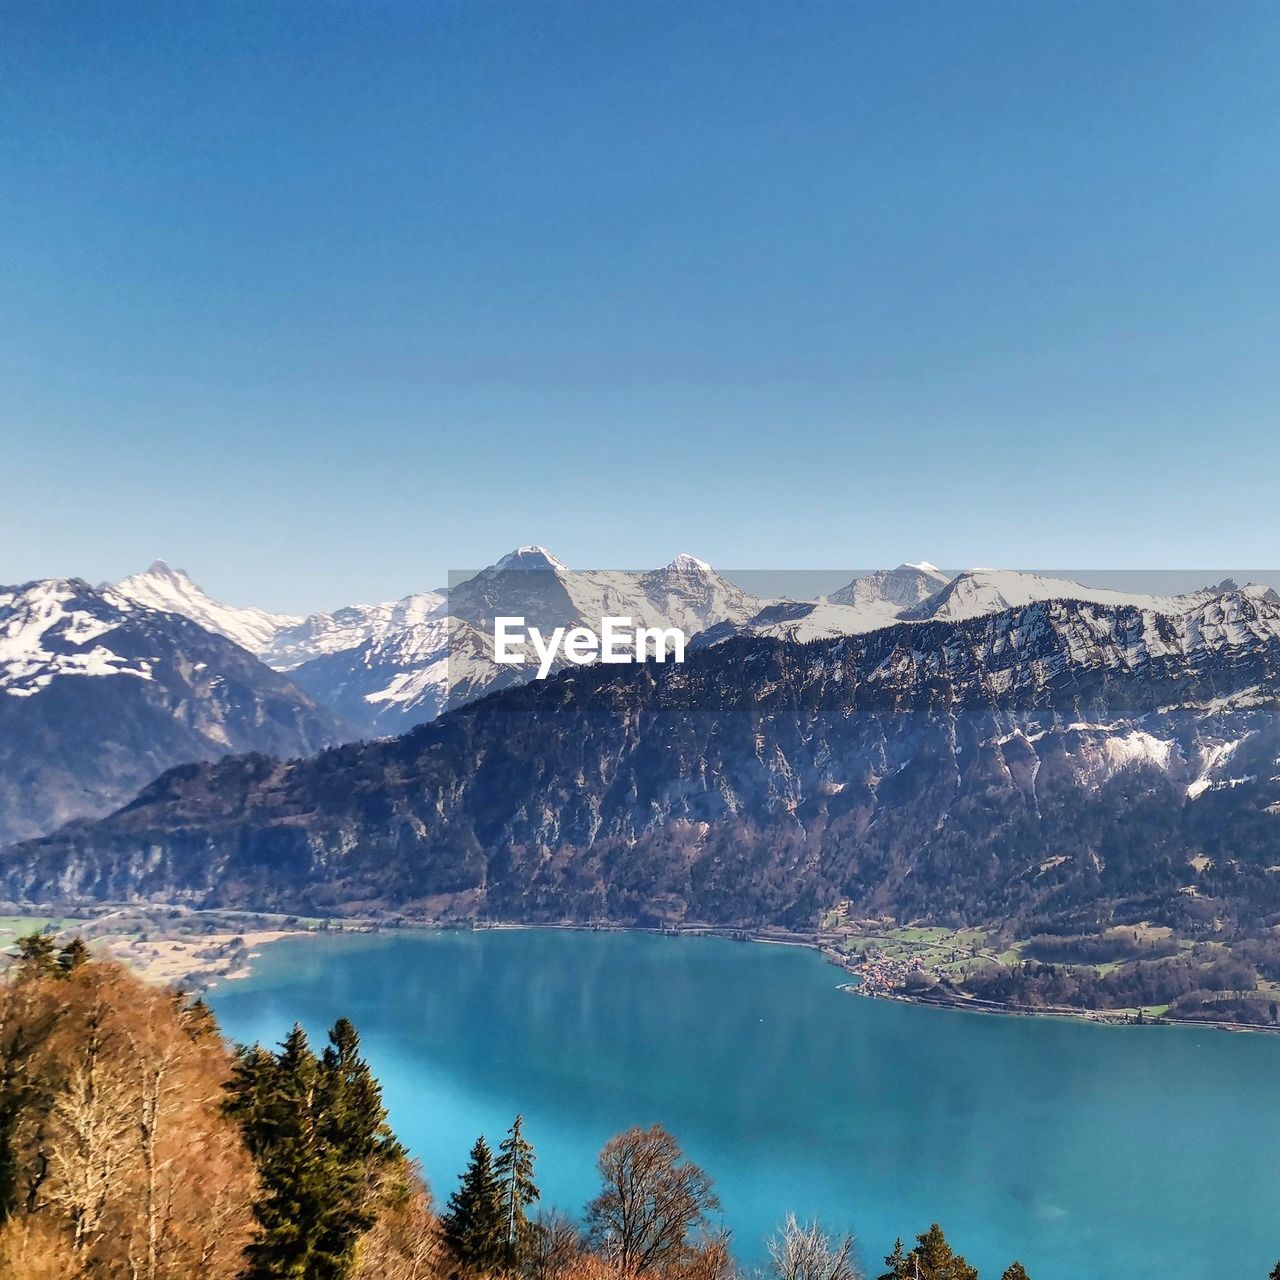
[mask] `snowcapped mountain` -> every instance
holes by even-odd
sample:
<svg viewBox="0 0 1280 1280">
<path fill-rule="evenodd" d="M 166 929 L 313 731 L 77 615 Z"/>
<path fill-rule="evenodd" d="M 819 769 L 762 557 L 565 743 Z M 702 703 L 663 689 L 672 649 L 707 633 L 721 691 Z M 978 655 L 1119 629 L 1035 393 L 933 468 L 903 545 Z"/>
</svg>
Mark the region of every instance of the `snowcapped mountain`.
<svg viewBox="0 0 1280 1280">
<path fill-rule="evenodd" d="M 367 643 L 380 640 L 402 629 L 418 626 L 442 608 L 448 597 L 445 589 L 412 594 L 396 601 L 365 605 L 346 606 L 330 613 L 315 613 L 279 629 L 260 653 L 264 661 L 279 670 L 290 670 L 314 659 L 352 649 Z"/>
<path fill-rule="evenodd" d="M 395 740 L 365 743 L 286 765 L 257 756 L 173 772 L 156 780 L 128 809 L 10 850 L 0 860 L 0 884 L 15 898 L 152 896 L 290 910 L 479 911 L 500 918 L 813 925 L 824 910 L 845 899 L 860 913 L 977 924 L 1080 919 L 1158 919 L 1192 929 L 1214 919 L 1274 922 L 1280 892 L 1280 601 L 1256 589 L 1220 593 L 1181 613 L 1069 599 L 1039 601 L 967 620 L 903 624 L 805 646 L 746 636 L 699 651 L 684 666 L 583 667 L 558 679 L 506 690 Z"/>
<path fill-rule="evenodd" d="M 766 603 L 744 624 L 729 622 L 709 628 L 698 637 L 697 647 L 706 647 L 740 635 L 762 636 L 802 643 L 838 637 L 863 634 L 897 624 L 900 610 L 886 601 L 867 601 L 857 605 L 839 604 L 826 600 L 811 601 L 779 600 Z"/>
<path fill-rule="evenodd" d="M 951 579 L 928 561 L 915 564 L 905 563 L 892 570 L 881 570 L 853 580 L 845 587 L 828 596 L 830 603 L 854 607 L 884 604 L 900 609 L 913 607 L 945 587 Z"/>
<path fill-rule="evenodd" d="M 1045 600 L 1070 599 L 1117 606 L 1129 605 L 1170 613 L 1182 612 L 1193 601 L 1182 597 L 1162 597 L 1088 587 L 1068 579 L 1010 570 L 978 568 L 960 573 L 936 591 L 903 611 L 900 616 L 905 621 L 947 620 L 956 621 L 991 614 Z"/>
<path fill-rule="evenodd" d="M 766 605 L 743 625 L 720 625 L 702 635 L 702 646 L 723 641 L 733 635 L 748 634 L 802 642 L 865 634 L 902 623 L 959 622 L 1049 600 L 1074 600 L 1116 607 L 1133 606 L 1172 616 L 1181 615 L 1228 593 L 1279 598 L 1271 588 L 1254 584 L 1241 588 L 1231 581 L 1182 595 L 1152 595 L 1090 587 L 1065 578 L 1009 570 L 971 569 L 950 577 L 931 564 L 907 564 L 859 577 L 827 598 L 814 601 L 779 601 Z"/>
<path fill-rule="evenodd" d="M 329 613 L 319 612 L 304 617 L 270 612 L 258 608 L 229 606 L 211 597 L 182 570 L 171 569 L 163 560 L 157 560 L 144 572 L 126 578 L 113 586 L 117 592 L 153 609 L 178 614 L 232 640 L 278 670 L 288 670 L 314 658 L 352 648 L 421 622 L 438 610 L 448 596 L 444 590 L 415 593 L 396 601 L 347 606 Z"/>
<path fill-rule="evenodd" d="M 80 579 L 60 579 L 0 588 L 0 838 L 14 838 L 47 830 L 70 817 L 103 813 L 128 799 L 144 781 L 172 765 L 252 749 L 290 757 L 312 752 L 344 735 L 336 719 L 301 690 L 232 641 L 172 611 L 150 608 L 114 588 L 96 590 Z"/>
<path fill-rule="evenodd" d="M 704 642 L 718 642 L 733 634 L 750 634 L 791 640 L 802 643 L 848 635 L 859 635 L 898 623 L 905 612 L 947 586 L 948 577 L 929 563 L 899 565 L 896 569 L 878 571 L 859 577 L 829 596 L 815 601 L 784 600 L 766 603 L 743 625 L 722 625 L 704 637 Z"/>
<path fill-rule="evenodd" d="M 162 562 L 121 584 L 118 590 L 149 605 L 184 615 L 240 642 L 277 670 L 290 672 L 295 681 L 362 734 L 381 735 L 402 732 L 472 698 L 532 678 L 532 667 L 498 665 L 493 658 L 493 621 L 497 616 L 519 616 L 546 633 L 557 627 L 598 626 L 604 616 L 630 616 L 639 627 L 678 627 L 703 649 L 743 634 L 805 643 L 861 635 L 906 622 L 963 621 L 1046 600 L 1067 599 L 1120 607 L 1126 604 L 1176 616 L 1236 587 L 1232 582 L 1183 596 L 1162 597 L 1091 588 L 1067 579 L 1007 570 L 972 569 L 953 576 L 924 561 L 859 576 L 828 597 L 815 600 L 768 600 L 748 594 L 693 555 L 679 554 L 667 566 L 646 572 L 570 569 L 542 546 L 519 547 L 450 591 L 426 591 L 391 602 L 351 606 L 301 619 L 223 605 Z"/>
<path fill-rule="evenodd" d="M 379 736 L 401 732 L 415 724 L 433 719 L 449 707 L 525 678 L 525 668 L 497 665 L 493 659 L 492 637 L 458 619 L 443 614 L 375 636 L 351 649 L 336 651 L 308 661 L 289 673 L 302 687 L 366 735 Z"/>
<path fill-rule="evenodd" d="M 541 546 L 521 547 L 452 589 L 447 600 L 416 621 L 372 635 L 358 645 L 319 657 L 294 669 L 293 677 L 319 700 L 372 735 L 402 732 L 472 698 L 532 678 L 533 666 L 502 666 L 493 659 L 493 627 L 496 616 L 518 616 L 545 633 L 556 627 L 588 626 L 598 631 L 604 617 L 631 617 L 636 626 L 679 627 L 688 637 L 719 623 L 743 626 L 762 604 L 693 556 L 681 554 L 663 568 L 641 573 L 569 569 Z"/>
<path fill-rule="evenodd" d="M 683 552 L 665 567 L 645 572 L 569 569 L 542 547 L 522 547 L 453 589 L 449 603 L 449 614 L 490 630 L 494 617 L 505 612 L 520 614 L 533 626 L 588 624 L 597 628 L 604 616 L 629 616 L 639 625 L 677 626 L 691 634 L 722 621 L 746 622 L 763 603 L 715 573 L 707 563 Z"/>
<path fill-rule="evenodd" d="M 157 559 L 146 571 L 124 579 L 114 586 L 118 593 L 152 609 L 184 616 L 208 630 L 227 637 L 250 652 L 261 655 L 269 648 L 278 632 L 301 623 L 303 619 L 290 615 L 270 613 L 258 608 L 228 606 L 212 598 L 191 580 L 185 571 L 171 568 L 162 560 Z"/>
<path fill-rule="evenodd" d="M 707 562 L 681 552 L 666 566 L 640 576 L 639 585 L 643 597 L 669 625 L 679 626 L 689 637 L 722 622 L 743 623 L 758 612 L 763 602 L 758 598 L 748 594 L 715 572 Z"/>
</svg>

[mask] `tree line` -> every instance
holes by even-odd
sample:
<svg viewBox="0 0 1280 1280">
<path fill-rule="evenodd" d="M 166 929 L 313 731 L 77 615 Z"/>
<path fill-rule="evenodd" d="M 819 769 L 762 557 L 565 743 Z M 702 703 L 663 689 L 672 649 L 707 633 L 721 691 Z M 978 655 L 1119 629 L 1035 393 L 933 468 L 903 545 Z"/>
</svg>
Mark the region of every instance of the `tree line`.
<svg viewBox="0 0 1280 1280">
<path fill-rule="evenodd" d="M 739 1280 L 711 1179 L 661 1126 L 632 1129 L 607 1141 L 598 1159 L 599 1189 L 579 1222 L 541 1205 L 534 1148 L 518 1115 L 495 1149 L 481 1136 L 444 1207 L 437 1212 L 422 1176 L 390 1129 L 380 1087 L 361 1052 L 355 1027 L 339 1019 L 318 1051 L 297 1026 L 279 1047 L 227 1047 L 206 1004 L 176 991 L 147 987 L 115 962 L 93 958 L 78 938 L 59 949 L 47 936 L 20 939 L 17 958 L 0 987 L 0 1280 L 592 1280 Z M 766 1247 L 771 1280 L 866 1280 L 851 1237 L 787 1215 Z M 935 1223 L 907 1245 L 898 1241 L 875 1280 L 978 1280 Z M 1028 1280 L 1023 1266 L 1014 1261 L 1000 1280 Z"/>
</svg>

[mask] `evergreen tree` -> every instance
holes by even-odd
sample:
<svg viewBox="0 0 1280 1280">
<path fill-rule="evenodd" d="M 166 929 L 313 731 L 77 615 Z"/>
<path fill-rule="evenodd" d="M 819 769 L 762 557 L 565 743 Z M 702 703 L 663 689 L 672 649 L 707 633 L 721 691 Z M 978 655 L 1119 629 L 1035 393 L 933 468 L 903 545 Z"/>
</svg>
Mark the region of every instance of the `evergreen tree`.
<svg viewBox="0 0 1280 1280">
<path fill-rule="evenodd" d="M 897 1241 L 893 1253 L 886 1258 L 887 1271 L 879 1280 L 978 1280 L 978 1271 L 952 1250 L 938 1224 L 932 1224 L 929 1230 L 917 1236 L 917 1243 L 909 1253 L 904 1254 L 901 1240 Z"/>
<path fill-rule="evenodd" d="M 17 961 L 20 973 L 24 976 L 36 978 L 55 974 L 58 970 L 53 939 L 48 934 L 33 933 L 18 938 L 16 942 L 18 953 Z"/>
<path fill-rule="evenodd" d="M 387 1127 L 379 1086 L 358 1053 L 358 1038 L 350 1023 L 342 1019 L 330 1034 L 330 1046 L 317 1058 L 301 1027 L 295 1027 L 276 1055 L 258 1046 L 241 1050 L 229 1089 L 228 1111 L 239 1120 L 246 1144 L 256 1162 L 262 1189 L 254 1207 L 259 1233 L 247 1250 L 246 1280 L 345 1280 L 354 1270 L 356 1245 L 373 1224 L 387 1176 L 404 1164 L 403 1152 Z"/>
<path fill-rule="evenodd" d="M 72 973 L 88 962 L 90 958 L 90 954 L 88 946 L 80 936 L 76 936 L 58 952 L 57 963 L 60 970 L 65 974 Z"/>
<path fill-rule="evenodd" d="M 277 1057 L 262 1050 L 251 1051 L 241 1063 L 234 1082 L 247 1081 L 251 1088 L 244 1111 L 246 1144 L 256 1159 L 263 1190 L 253 1206 L 260 1232 L 247 1249 L 246 1280 L 318 1279 L 316 1248 L 322 1225 L 329 1172 L 319 1144 L 314 1103 L 319 1090 L 319 1063 L 301 1027 L 294 1026 Z"/>
<path fill-rule="evenodd" d="M 901 1280 L 905 1277 L 909 1277 L 907 1257 L 904 1250 L 903 1242 L 900 1237 L 895 1240 L 894 1250 L 885 1259 L 886 1270 L 877 1280 Z"/>
<path fill-rule="evenodd" d="M 180 992 L 177 997 L 180 1020 L 193 1040 L 217 1036 L 219 1032 L 213 1012 L 203 997 L 199 996 L 189 1003 L 186 994 Z"/>
<path fill-rule="evenodd" d="M 527 1208 L 540 1198 L 540 1192 L 534 1181 L 533 1166 L 536 1158 L 533 1147 L 523 1136 L 523 1116 L 517 1115 L 505 1139 L 501 1142 L 494 1168 L 501 1190 L 503 1214 L 503 1236 L 506 1259 L 509 1266 L 514 1267 L 524 1262 L 530 1254 L 534 1227 L 527 1217 Z"/>
<path fill-rule="evenodd" d="M 484 1138 L 479 1137 L 472 1149 L 467 1169 L 462 1175 L 459 1188 L 451 1195 L 443 1221 L 445 1238 L 461 1264 L 480 1274 L 492 1272 L 502 1266 L 506 1259 L 506 1245 L 502 1190 L 494 1171 L 492 1153 Z"/>
<path fill-rule="evenodd" d="M 346 1276 L 356 1240 L 373 1226 L 376 1219 L 375 1181 L 379 1173 L 390 1166 L 403 1164 L 405 1153 L 387 1126 L 380 1088 L 367 1063 L 359 1055 L 359 1037 L 350 1021 L 344 1018 L 336 1022 L 321 1060 L 318 1106 L 319 1134 L 330 1172 L 329 1207 L 316 1247 L 327 1275 Z"/>
<path fill-rule="evenodd" d="M 1002 1274 L 1001 1280 L 1029 1280 L 1028 1274 L 1022 1264 L 1018 1261 L 1014 1261 Z M 1276 1280 L 1280 1280 L 1279 1276 Z"/>
</svg>

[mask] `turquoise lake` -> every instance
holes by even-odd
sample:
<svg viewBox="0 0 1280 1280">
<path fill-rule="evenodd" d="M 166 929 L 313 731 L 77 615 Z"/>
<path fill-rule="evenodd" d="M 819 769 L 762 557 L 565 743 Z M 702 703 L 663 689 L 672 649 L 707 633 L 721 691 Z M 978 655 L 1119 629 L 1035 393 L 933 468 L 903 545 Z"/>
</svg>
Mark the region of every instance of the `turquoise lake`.
<svg viewBox="0 0 1280 1280">
<path fill-rule="evenodd" d="M 759 1263 L 765 1238 L 788 1210 L 855 1234 L 869 1270 L 892 1246 L 936 1220 L 988 1280 L 1018 1256 L 1035 1280 L 1263 1280 L 1280 1253 L 1280 1037 L 1180 1028 L 1104 1027 L 1063 1020 L 991 1017 L 860 998 L 838 990 L 843 974 L 809 950 L 726 941 L 611 933 L 506 930 L 322 936 L 287 940 L 263 949 L 250 978 L 220 984 L 209 996 L 229 1037 L 277 1042 L 297 1020 L 318 1040 L 339 1015 L 352 1018 L 384 1088 L 393 1126 L 422 1164 L 438 1199 L 448 1195 L 478 1133 L 497 1143 L 518 1110 L 537 1149 L 543 1202 L 578 1214 L 595 1190 L 594 1156 L 609 1136 L 634 1124 L 662 1123 L 713 1177 L 740 1262 Z"/>
</svg>

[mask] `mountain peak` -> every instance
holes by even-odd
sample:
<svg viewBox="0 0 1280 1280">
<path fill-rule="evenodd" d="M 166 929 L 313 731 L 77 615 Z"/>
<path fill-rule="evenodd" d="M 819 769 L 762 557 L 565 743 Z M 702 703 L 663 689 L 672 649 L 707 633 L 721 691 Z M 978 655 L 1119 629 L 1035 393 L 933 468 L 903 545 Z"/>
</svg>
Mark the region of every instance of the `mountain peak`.
<svg viewBox="0 0 1280 1280">
<path fill-rule="evenodd" d="M 527 545 L 518 548 L 502 557 L 494 567 L 500 570 L 517 570 L 550 571 L 563 570 L 567 567 L 559 561 L 542 545 Z"/>
<path fill-rule="evenodd" d="M 710 564 L 690 554 L 681 552 L 665 567 L 668 571 L 681 574 L 709 574 L 713 572 Z"/>
<path fill-rule="evenodd" d="M 190 583 L 191 579 L 185 570 L 174 568 L 161 558 L 156 558 L 144 573 L 135 577 L 142 577 L 161 578 L 172 581 Z"/>
<path fill-rule="evenodd" d="M 291 615 L 278 615 L 254 608 L 240 609 L 213 599 L 182 570 L 173 568 L 161 559 L 156 559 L 146 571 L 126 578 L 115 584 L 115 590 L 123 596 L 146 607 L 187 617 L 207 630 L 223 635 L 255 654 L 260 654 L 268 647 L 277 631 L 301 620 Z"/>
<path fill-rule="evenodd" d="M 879 570 L 854 580 L 829 597 L 830 603 L 860 607 L 871 606 L 877 610 L 886 605 L 901 609 L 915 606 L 946 586 L 948 579 L 940 570 L 927 562 L 911 563 L 907 562 L 891 570 Z"/>
</svg>

